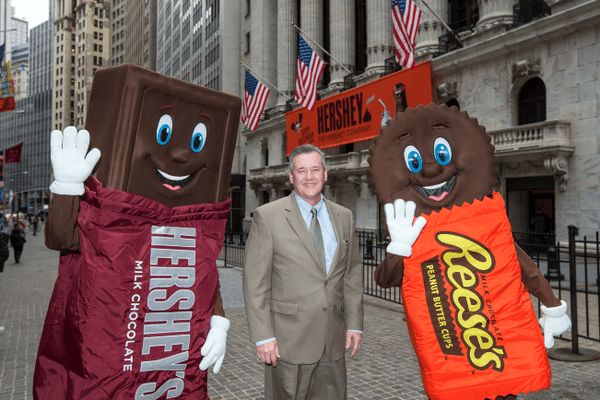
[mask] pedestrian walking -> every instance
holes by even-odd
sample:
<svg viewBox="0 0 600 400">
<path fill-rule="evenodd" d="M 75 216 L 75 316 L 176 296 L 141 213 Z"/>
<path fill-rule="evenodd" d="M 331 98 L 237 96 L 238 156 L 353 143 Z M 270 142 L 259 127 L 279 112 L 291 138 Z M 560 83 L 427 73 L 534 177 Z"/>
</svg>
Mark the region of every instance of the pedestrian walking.
<svg viewBox="0 0 600 400">
<path fill-rule="evenodd" d="M 24 244 L 26 241 L 26 235 L 17 222 L 16 222 L 12 231 L 11 230 L 10 239 L 11 245 L 14 249 L 14 253 L 15 263 L 19 263 L 21 255 L 23 251 Z"/>
<path fill-rule="evenodd" d="M 8 243 L 9 239 L 8 234 L 1 230 L 0 231 L 0 273 L 3 272 L 5 260 L 6 261 L 9 257 Z"/>
<path fill-rule="evenodd" d="M 33 218 L 32 226 L 33 228 L 33 236 L 36 236 L 36 234 L 38 227 L 39 219 L 37 215 Z"/>
</svg>

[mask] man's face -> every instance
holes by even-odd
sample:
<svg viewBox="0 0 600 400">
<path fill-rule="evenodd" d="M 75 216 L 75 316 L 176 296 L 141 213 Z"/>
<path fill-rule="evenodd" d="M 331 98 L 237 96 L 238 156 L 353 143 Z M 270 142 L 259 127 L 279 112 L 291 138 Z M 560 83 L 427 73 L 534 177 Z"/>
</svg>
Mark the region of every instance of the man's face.
<svg viewBox="0 0 600 400">
<path fill-rule="evenodd" d="M 327 170 L 323 168 L 321 156 L 316 152 L 310 152 L 312 153 L 300 154 L 294 157 L 293 164 L 293 171 L 289 173 L 290 182 L 293 184 L 296 194 L 313 206 L 319 202 L 321 194 L 324 184 L 327 179 Z"/>
</svg>

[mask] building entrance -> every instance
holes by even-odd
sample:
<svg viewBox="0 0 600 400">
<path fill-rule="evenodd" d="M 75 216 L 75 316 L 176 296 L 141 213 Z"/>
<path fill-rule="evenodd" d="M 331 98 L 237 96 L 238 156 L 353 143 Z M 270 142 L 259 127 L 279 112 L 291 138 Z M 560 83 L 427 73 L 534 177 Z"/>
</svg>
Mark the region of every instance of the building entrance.
<svg viewBox="0 0 600 400">
<path fill-rule="evenodd" d="M 538 233 L 549 233 L 555 231 L 555 203 L 554 180 L 553 176 L 544 176 L 540 177 L 507 178 L 506 183 L 506 204 L 507 212 L 513 231 L 521 232 L 532 231 Z"/>
</svg>

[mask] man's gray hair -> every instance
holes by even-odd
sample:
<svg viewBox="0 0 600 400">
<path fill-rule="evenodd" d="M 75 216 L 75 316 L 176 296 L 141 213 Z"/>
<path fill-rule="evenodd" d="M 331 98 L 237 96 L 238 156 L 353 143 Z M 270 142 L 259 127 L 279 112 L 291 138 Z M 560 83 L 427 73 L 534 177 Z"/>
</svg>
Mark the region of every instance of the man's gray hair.
<svg viewBox="0 0 600 400">
<path fill-rule="evenodd" d="M 314 152 L 318 153 L 321 157 L 323 169 L 326 170 L 325 153 L 321 149 L 317 147 L 310 144 L 307 144 L 296 147 L 290 154 L 289 157 L 289 169 L 293 174 L 293 163 L 294 157 L 300 154 L 308 154 Z"/>
</svg>

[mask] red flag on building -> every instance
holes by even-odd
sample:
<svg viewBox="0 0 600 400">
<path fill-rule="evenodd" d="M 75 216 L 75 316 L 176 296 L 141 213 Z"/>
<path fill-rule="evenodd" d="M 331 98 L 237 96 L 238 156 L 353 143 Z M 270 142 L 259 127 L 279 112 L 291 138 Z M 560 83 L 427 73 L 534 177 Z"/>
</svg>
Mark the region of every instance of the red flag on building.
<svg viewBox="0 0 600 400">
<path fill-rule="evenodd" d="M 261 115 L 265 107 L 266 102 L 270 92 L 268 88 L 256 79 L 253 75 L 246 71 L 245 88 L 245 94 L 243 102 L 243 109 L 241 117 L 241 122 L 245 124 L 250 130 L 256 130 Z"/>
<path fill-rule="evenodd" d="M 317 94 L 317 85 L 320 77 L 325 67 L 325 63 L 312 49 L 305 41 L 299 33 L 299 46 L 298 63 L 297 80 L 295 97 L 295 101 L 312 111 L 316 102 Z"/>
<path fill-rule="evenodd" d="M 15 146 L 5 150 L 4 162 L 5 164 L 13 162 L 20 162 L 21 154 L 22 150 L 23 142 Z"/>
<path fill-rule="evenodd" d="M 413 68 L 415 64 L 414 51 L 416 37 L 422 13 L 413 0 L 392 0 L 393 31 L 394 35 L 394 46 L 396 62 L 401 65 Z"/>
</svg>

